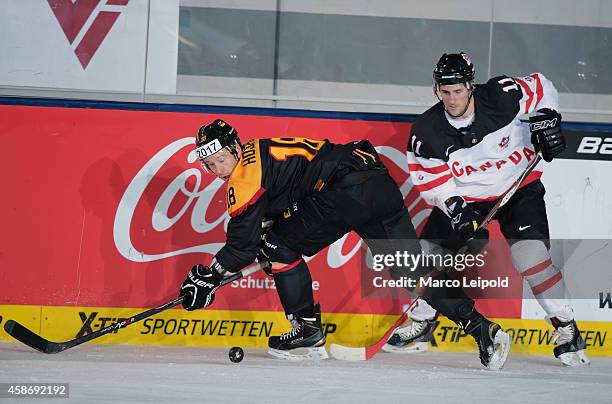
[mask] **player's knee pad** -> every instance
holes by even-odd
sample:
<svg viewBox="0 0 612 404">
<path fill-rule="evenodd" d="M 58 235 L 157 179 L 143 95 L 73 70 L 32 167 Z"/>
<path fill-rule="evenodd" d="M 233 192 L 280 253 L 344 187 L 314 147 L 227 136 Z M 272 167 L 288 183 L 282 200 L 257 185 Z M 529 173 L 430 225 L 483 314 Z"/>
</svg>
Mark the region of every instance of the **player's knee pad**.
<svg viewBox="0 0 612 404">
<path fill-rule="evenodd" d="M 286 245 L 274 231 L 269 231 L 262 236 L 261 245 L 261 254 L 268 259 L 272 263 L 276 262 L 286 264 L 295 262 L 301 259 L 301 254 L 286 246 Z"/>
<path fill-rule="evenodd" d="M 285 265 L 279 268 L 273 268 L 272 271 L 278 294 L 285 313 L 295 313 L 304 308 L 314 304 L 312 289 L 312 279 L 307 266 L 304 260 L 300 258 L 298 261 Z"/>
<path fill-rule="evenodd" d="M 550 253 L 544 242 L 539 240 L 521 240 L 514 243 L 511 247 L 511 252 L 513 263 L 515 267 L 523 278 L 527 281 L 536 297 L 540 295 L 548 295 L 552 298 L 553 297 L 561 298 L 565 297 L 565 286 L 562 280 L 562 275 L 558 268 L 553 265 Z"/>
</svg>

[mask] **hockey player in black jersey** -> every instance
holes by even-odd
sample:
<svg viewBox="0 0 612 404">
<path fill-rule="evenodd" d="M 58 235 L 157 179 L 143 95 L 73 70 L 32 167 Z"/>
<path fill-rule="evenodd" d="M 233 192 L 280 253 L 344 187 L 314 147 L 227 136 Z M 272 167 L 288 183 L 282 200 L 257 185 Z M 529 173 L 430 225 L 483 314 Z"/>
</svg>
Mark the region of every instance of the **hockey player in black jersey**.
<svg viewBox="0 0 612 404">
<path fill-rule="evenodd" d="M 269 338 L 270 354 L 282 358 L 295 358 L 294 349 L 322 347 L 325 342 L 319 305 L 314 302 L 311 276 L 303 255 L 311 256 L 353 229 L 365 240 L 409 239 L 401 246 L 413 255 L 422 252 L 400 191 L 369 141 L 358 141 L 345 144 L 334 144 L 324 140 L 292 138 L 254 139 L 242 144 L 235 129 L 223 120 L 216 120 L 200 129 L 196 139 L 196 153 L 206 169 L 227 182 L 227 206 L 230 218 L 227 229 L 227 240 L 208 266 L 196 265 L 188 275 L 179 292 L 188 297 L 183 304 L 187 310 L 202 308 L 213 302 L 215 292 L 223 276 L 239 271 L 259 257 L 274 263 L 270 269 L 283 308 L 292 325 L 291 332 Z M 491 342 L 480 352 L 483 365 L 500 368 L 507 354 L 495 350 Z M 441 290 L 435 297 L 441 299 L 441 313 L 458 320 L 454 305 L 443 300 L 447 297 Z M 467 321 L 481 321 L 482 316 L 470 308 L 470 300 L 460 310 Z M 327 357 L 324 348 L 309 350 L 309 356 Z M 485 336 L 490 329 L 480 328 Z"/>
<path fill-rule="evenodd" d="M 476 228 L 498 199 L 512 184 L 539 151 L 548 163 L 566 148 L 561 128 L 557 92 L 552 83 L 539 72 L 525 77 L 497 76 L 482 85 L 474 85 L 475 69 L 468 55 L 462 52 L 442 55 L 433 71 L 434 91 L 440 101 L 420 116 L 412 126 L 407 152 L 411 179 L 421 194 L 434 208 L 421 236 L 424 240 L 445 240 L 444 247 L 455 251 L 466 242 L 472 251 L 479 251 L 488 240 L 488 232 Z M 553 265 L 549 251 L 550 245 L 548 224 L 544 199 L 545 189 L 540 179 L 543 163 L 539 163 L 498 215 L 501 230 L 510 245 L 514 266 L 526 280 L 555 330 L 556 347 L 553 354 L 566 365 L 578 366 L 590 363 L 584 352 L 586 347 L 575 321 L 560 271 Z M 435 315 L 435 310 L 421 303 L 413 323 L 396 331 L 389 341 L 392 351 L 420 338 Z M 521 122 L 519 118 L 529 116 L 529 123 Z"/>
<path fill-rule="evenodd" d="M 282 306 L 292 325 L 291 332 L 269 338 L 270 353 L 276 357 L 295 358 L 294 349 L 306 347 L 322 347 L 325 342 L 319 305 L 314 302 L 311 276 L 303 255 L 313 255 L 353 229 L 363 238 L 376 239 L 402 238 L 416 240 L 413 244 L 414 254 L 420 251 L 414 228 L 405 209 L 401 193 L 369 141 L 359 141 L 342 145 L 323 140 L 296 138 L 253 139 L 242 144 L 235 129 L 222 120 L 216 120 L 201 128 L 196 139 L 196 151 L 202 164 L 206 169 L 227 182 L 227 208 L 230 216 L 226 244 L 217 253 L 209 266 L 198 265 L 191 270 L 181 289 L 181 294 L 191 293 L 184 306 L 188 311 L 212 304 L 216 287 L 224 275 L 237 272 L 254 261 L 256 257 L 272 262 L 272 266 L 267 272 L 273 276 Z M 326 357 L 325 349 L 309 349 L 307 356 Z"/>
</svg>

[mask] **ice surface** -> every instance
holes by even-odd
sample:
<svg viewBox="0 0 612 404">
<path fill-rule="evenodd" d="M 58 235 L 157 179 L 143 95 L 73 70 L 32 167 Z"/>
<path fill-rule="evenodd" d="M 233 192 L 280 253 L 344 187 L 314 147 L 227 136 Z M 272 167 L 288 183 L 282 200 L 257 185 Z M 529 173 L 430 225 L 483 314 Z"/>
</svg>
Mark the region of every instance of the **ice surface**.
<svg viewBox="0 0 612 404">
<path fill-rule="evenodd" d="M 475 352 L 462 353 L 440 352 L 406 355 L 380 353 L 368 362 L 342 362 L 331 359 L 317 362 L 291 362 L 269 358 L 263 349 L 245 348 L 245 359 L 237 365 L 229 361 L 227 348 L 208 348 L 86 344 L 55 355 L 44 355 L 18 343 L 0 342 L 0 383 L 70 383 L 70 399 L 0 399 L 0 402 L 33 403 L 227 403 L 409 403 L 440 402 L 473 403 L 612 403 L 612 358 L 592 357 L 592 366 L 583 368 L 565 368 L 552 356 L 531 356 L 511 354 L 502 372 L 483 371 Z"/>
</svg>

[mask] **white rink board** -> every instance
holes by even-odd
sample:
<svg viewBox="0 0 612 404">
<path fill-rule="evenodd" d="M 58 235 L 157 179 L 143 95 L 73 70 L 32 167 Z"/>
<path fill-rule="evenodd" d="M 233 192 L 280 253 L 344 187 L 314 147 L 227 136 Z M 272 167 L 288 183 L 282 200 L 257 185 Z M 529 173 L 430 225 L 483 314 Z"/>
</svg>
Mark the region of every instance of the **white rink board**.
<svg viewBox="0 0 612 404">
<path fill-rule="evenodd" d="M 612 162 L 597 160 L 581 160 L 557 159 L 544 165 L 542 180 L 546 188 L 546 200 L 551 239 L 612 239 L 612 185 Z"/>
<path fill-rule="evenodd" d="M 91 91 L 105 91 L 139 93 L 143 91 L 147 74 L 147 90 L 151 92 L 175 93 L 178 25 L 178 0 L 153 0 L 149 11 L 149 1 L 137 0 L 129 1 L 126 6 L 109 5 L 104 1 L 99 3 L 81 28 L 71 44 L 47 1 L 31 1 L 9 0 L 0 14 L 0 47 L 8 57 L 0 58 L 0 86 L 18 86 Z M 118 17 L 85 67 L 81 65 L 75 53 L 77 47 L 93 25 L 99 13 L 120 13 Z M 74 15 L 83 8 L 83 3 L 74 2 L 70 22 L 75 20 Z M 148 27 L 147 21 L 150 13 L 151 21 Z M 144 64 L 148 56 L 148 67 Z M 147 56 L 147 43 L 150 51 Z M 25 18 L 29 23 L 23 24 Z"/>
<path fill-rule="evenodd" d="M 547 192 L 545 197 L 552 243 L 551 254 L 556 265 L 562 261 L 562 254 L 554 248 L 554 240 L 571 239 L 580 240 L 589 239 L 612 240 L 612 190 L 610 186 L 612 175 L 612 161 L 558 159 L 545 164 L 542 179 Z M 612 321 L 612 309 L 606 307 L 600 308 L 598 296 L 600 292 L 611 292 L 607 290 L 597 290 L 594 285 L 592 299 L 585 299 L 584 293 L 572 301 L 576 319 L 587 321 Z M 543 319 L 545 314 L 525 282 L 525 290 L 530 298 L 524 299 L 522 309 L 522 319 Z M 577 273 L 579 265 L 573 263 L 571 273 L 566 272 L 564 276 L 568 279 L 568 286 L 575 282 L 580 276 L 602 270 L 588 267 L 580 269 L 581 273 Z M 593 280 L 585 279 L 584 284 L 596 284 Z M 606 285 L 610 282 L 601 282 Z M 570 286 L 570 296 L 572 291 Z"/>
</svg>

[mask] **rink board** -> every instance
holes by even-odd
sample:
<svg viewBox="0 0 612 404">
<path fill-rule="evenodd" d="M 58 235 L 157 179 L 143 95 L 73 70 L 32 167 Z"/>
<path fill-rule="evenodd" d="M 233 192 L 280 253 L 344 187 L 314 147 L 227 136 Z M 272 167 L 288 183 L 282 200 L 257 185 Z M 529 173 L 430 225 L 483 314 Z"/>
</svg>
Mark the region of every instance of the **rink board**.
<svg viewBox="0 0 612 404">
<path fill-rule="evenodd" d="M 405 151 L 413 117 L 375 114 L 324 114 L 316 112 L 234 108 L 191 107 L 66 101 L 22 100 L 23 105 L 5 99 L 0 114 L 4 127 L 0 144 L 6 152 L 0 164 L 7 193 L 0 203 L 4 216 L 0 265 L 4 278 L 0 285 L 0 314 L 3 322 L 12 317 L 49 339 L 64 341 L 95 331 L 120 319 L 172 300 L 191 265 L 208 262 L 223 244 L 228 223 L 223 182 L 201 171 L 193 150 L 193 135 L 204 122 L 223 117 L 239 129 L 241 139 L 302 136 L 342 143 L 368 137 L 401 190 L 418 233 L 424 226 L 431 208 L 411 184 Z M 115 343 L 208 346 L 265 346 L 268 337 L 288 330 L 273 280 L 261 272 L 227 285 L 217 296 L 213 308 L 192 313 L 173 309 L 100 339 L 96 343 Z M 369 296 L 363 285 L 359 252 L 362 242 L 355 233 L 350 233 L 308 259 L 315 298 L 321 302 L 329 341 L 358 347 L 374 343 L 395 320 L 403 305 L 409 303 L 409 295 L 401 288 L 383 296 Z M 582 147 L 596 137 L 603 146 L 611 138 L 606 133 L 580 127 L 568 130 L 568 151 L 545 167 L 544 179 L 552 239 L 612 239 L 609 178 L 612 174 L 611 154 L 602 146 L 601 150 Z M 550 354 L 552 333 L 535 304 L 519 292 L 506 302 L 479 296 L 477 310 L 508 328 L 516 343 L 513 351 Z M 565 279 L 576 277 L 590 288 L 576 297 L 574 309 L 584 333 L 592 355 L 610 355 L 608 336 L 612 319 L 612 283 L 585 261 L 579 270 L 564 275 Z M 447 320 L 440 320 L 432 345 L 441 350 L 474 350 L 474 343 Z M 507 250 L 494 261 L 497 269 L 520 281 Z M 489 227 L 493 239 L 502 237 L 495 221 Z M 0 329 L 0 339 L 11 338 Z M 25 150 L 31 158 L 23 165 Z M 33 254 L 43 266 L 31 262 Z"/>
<path fill-rule="evenodd" d="M 99 338 L 91 343 L 104 344 L 132 344 L 155 345 L 266 347 L 269 336 L 286 332 L 290 327 L 281 312 L 252 311 L 200 310 L 191 313 L 176 309 L 166 311 L 108 335 Z M 85 335 L 140 312 L 140 309 L 20 306 L 0 306 L 0 314 L 4 321 L 13 318 L 49 340 L 64 341 Z M 357 314 L 323 314 L 323 321 L 328 337 L 328 343 L 338 343 L 349 346 L 361 346 L 373 344 L 398 317 L 387 315 Z M 554 345 L 552 327 L 542 320 L 508 319 L 497 320 L 513 339 L 512 353 L 550 354 Z M 440 318 L 430 347 L 443 351 L 471 351 L 476 349 L 473 339 L 461 331 L 456 325 L 446 318 Z M 585 321 L 579 324 L 591 355 L 612 356 L 612 323 Z M 13 340 L 2 328 L 0 332 L 0 339 Z"/>
</svg>

